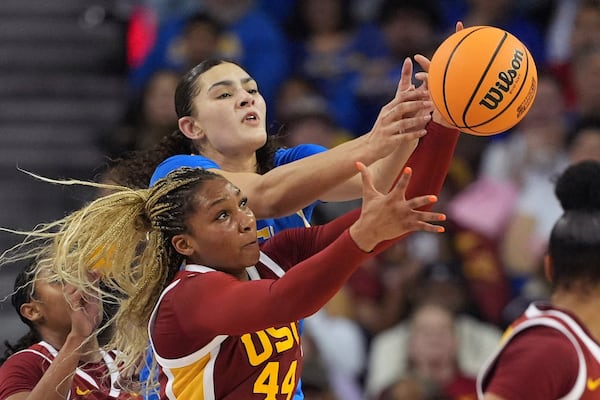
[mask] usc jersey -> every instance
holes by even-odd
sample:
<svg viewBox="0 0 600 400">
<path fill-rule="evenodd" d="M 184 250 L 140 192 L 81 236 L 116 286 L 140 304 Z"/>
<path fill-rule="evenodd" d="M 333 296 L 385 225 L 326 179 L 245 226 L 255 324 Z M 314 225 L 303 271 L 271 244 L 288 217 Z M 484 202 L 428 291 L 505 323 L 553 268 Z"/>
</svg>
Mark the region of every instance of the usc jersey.
<svg viewBox="0 0 600 400">
<path fill-rule="evenodd" d="M 564 311 L 548 306 L 533 303 L 527 309 L 507 330 L 498 348 L 481 370 L 477 380 L 477 390 L 480 397 L 494 384 L 493 378 L 506 382 L 514 381 L 515 376 L 525 380 L 517 385 L 504 383 L 490 391 L 502 397 L 510 398 L 507 390 L 518 393 L 519 398 L 534 399 L 588 400 L 600 398 L 600 346 L 573 316 Z M 518 335 L 525 349 L 509 357 L 507 367 L 502 371 L 495 370 L 499 358 L 503 352 L 515 342 Z M 528 370 L 518 365 L 524 359 L 535 359 L 536 365 Z M 545 375 L 546 379 L 534 379 L 538 369 L 551 371 Z"/>
<path fill-rule="evenodd" d="M 245 333 L 237 336 L 217 335 L 206 344 L 194 352 L 178 358 L 163 358 L 155 351 L 155 356 L 160 367 L 161 398 L 176 399 L 200 399 L 205 400 L 224 399 L 292 399 L 301 374 L 301 344 L 297 321 L 281 324 L 249 333 Z M 286 272 L 262 252 L 259 266 L 248 268 L 248 274 L 251 280 L 259 280 L 265 277 L 280 277 Z M 196 275 L 216 272 L 213 268 L 189 264 L 176 280 L 166 288 L 161 297 L 187 283 L 192 283 Z M 160 299 L 151 318 L 150 329 L 151 333 L 160 303 Z"/>
<path fill-rule="evenodd" d="M 4 399 L 19 392 L 32 391 L 56 357 L 58 351 L 46 342 L 42 341 L 14 354 L 6 360 L 0 369 L 0 399 Z M 83 399 L 91 400 L 126 399 L 142 399 L 137 393 L 126 393 L 121 390 L 118 385 L 119 372 L 114 363 L 115 354 L 102 351 L 103 362 L 86 364 L 76 369 L 71 388 L 66 398 L 70 400 Z"/>
</svg>

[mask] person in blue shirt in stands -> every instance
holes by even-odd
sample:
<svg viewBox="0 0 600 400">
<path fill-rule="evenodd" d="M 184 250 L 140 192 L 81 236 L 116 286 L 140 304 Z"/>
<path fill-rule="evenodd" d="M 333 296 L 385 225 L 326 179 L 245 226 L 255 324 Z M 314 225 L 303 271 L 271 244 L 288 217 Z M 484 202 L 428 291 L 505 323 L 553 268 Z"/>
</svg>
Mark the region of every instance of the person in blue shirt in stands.
<svg viewBox="0 0 600 400">
<path fill-rule="evenodd" d="M 199 0 L 195 11 L 202 14 L 207 21 L 212 20 L 212 23 L 221 28 L 214 53 L 222 57 L 233 60 L 243 65 L 261 85 L 261 92 L 271 107 L 277 88 L 289 73 L 289 65 L 286 50 L 287 41 L 279 26 L 260 7 L 255 0 Z M 167 67 L 172 68 L 182 67 L 184 71 L 190 68 L 187 60 L 181 60 L 182 46 L 185 46 L 186 27 L 192 14 L 182 13 L 165 20 L 159 25 L 153 46 L 140 65 L 131 69 L 129 77 L 133 90 L 139 90 L 156 69 Z"/>
</svg>

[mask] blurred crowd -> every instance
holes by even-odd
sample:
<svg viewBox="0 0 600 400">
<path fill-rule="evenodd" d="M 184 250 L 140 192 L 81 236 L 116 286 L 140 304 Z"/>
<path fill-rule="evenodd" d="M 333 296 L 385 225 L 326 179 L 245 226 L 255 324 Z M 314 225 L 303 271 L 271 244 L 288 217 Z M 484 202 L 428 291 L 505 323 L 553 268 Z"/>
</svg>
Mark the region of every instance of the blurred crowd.
<svg viewBox="0 0 600 400">
<path fill-rule="evenodd" d="M 102 149 L 110 157 L 127 151 L 147 148 L 178 127 L 172 98 L 180 75 L 204 59 L 220 56 L 238 62 L 256 79 L 268 105 L 270 134 L 281 134 L 287 144 L 314 143 L 330 148 L 369 131 L 381 107 L 393 97 L 404 59 L 419 53 L 430 58 L 442 39 L 454 31 L 456 20 L 467 26 L 482 25 L 501 27 L 516 36 L 529 48 L 538 66 L 538 94 L 529 114 L 510 131 L 487 138 L 462 134 L 438 207 L 449 215 L 445 235 L 417 234 L 391 248 L 356 273 L 343 291 L 318 313 L 305 321 L 303 387 L 307 399 L 373 400 L 476 399 L 474 378 L 509 322 L 516 318 L 530 301 L 548 298 L 549 289 L 543 277 L 542 264 L 550 229 L 563 211 L 553 195 L 554 177 L 572 163 L 588 158 L 600 160 L 600 1 L 589 0 L 141 0 L 130 16 L 127 38 L 130 91 L 130 108 L 119 129 L 107 136 Z M 315 223 L 322 223 L 345 211 L 344 205 L 323 205 L 315 212 Z"/>
</svg>

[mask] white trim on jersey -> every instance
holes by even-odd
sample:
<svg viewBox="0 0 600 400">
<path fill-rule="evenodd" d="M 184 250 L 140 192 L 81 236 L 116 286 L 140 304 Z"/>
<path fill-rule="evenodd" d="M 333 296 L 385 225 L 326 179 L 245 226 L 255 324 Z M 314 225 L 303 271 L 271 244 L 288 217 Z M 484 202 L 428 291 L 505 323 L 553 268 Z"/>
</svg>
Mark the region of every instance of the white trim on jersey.
<svg viewBox="0 0 600 400">
<path fill-rule="evenodd" d="M 120 373 L 114 362 L 114 358 L 108 353 L 101 349 L 99 349 L 105 363 L 110 373 L 111 381 L 111 388 L 109 394 L 110 397 L 118 398 L 120 394 L 120 389 L 117 385 Z M 37 343 L 45 348 L 50 354 L 52 358 L 47 357 L 46 355 L 38 351 L 31 349 L 25 349 L 20 352 L 28 352 L 33 353 L 41 357 L 50 363 L 52 363 L 58 354 L 58 350 L 48 343 L 44 341 L 41 341 Z M 101 389 L 95 379 L 86 372 L 77 367 L 75 371 L 77 375 L 95 388 L 99 390 Z M 67 398 L 70 398 L 70 392 Z"/>
<path fill-rule="evenodd" d="M 532 303 L 525 312 L 526 317 L 533 319 L 528 319 L 520 323 L 505 336 L 497 348 L 483 365 L 477 378 L 477 388 L 478 398 L 483 398 L 483 383 L 499 355 L 509 342 L 519 333 L 529 328 L 539 326 L 545 326 L 556 330 L 564 335 L 572 344 L 577 354 L 579 367 L 577 379 L 570 392 L 566 395 L 558 400 L 578 400 L 584 392 L 586 387 L 587 369 L 585 357 L 580 344 L 576 337 L 563 325 L 555 319 L 549 316 L 557 318 L 567 325 L 572 329 L 576 326 L 579 329 L 574 329 L 578 337 L 584 342 L 587 336 L 573 320 L 568 315 L 556 310 L 551 310 L 545 311 L 539 309 Z"/>
<path fill-rule="evenodd" d="M 166 287 L 161 294 L 152 312 L 148 325 L 148 333 L 153 354 L 158 363 L 167 377 L 167 384 L 165 388 L 166 396 L 170 399 L 177 399 L 173 391 L 174 377 L 169 369 L 185 367 L 194 363 L 209 355 L 209 360 L 205 368 L 203 379 L 204 391 L 205 400 L 215 400 L 214 377 L 214 366 L 220 350 L 220 346 L 230 335 L 219 335 L 215 337 L 206 345 L 191 354 L 175 359 L 169 359 L 159 356 L 154 345 L 151 332 L 154 326 L 159 306 L 162 300 L 166 294 L 180 283 L 182 279 L 177 279 Z M 259 261 L 272 271 L 279 277 L 283 276 L 285 272 L 278 264 L 261 251 Z M 215 272 L 216 270 L 206 266 L 190 264 L 183 267 L 187 271 L 202 273 Z M 261 278 L 255 266 L 246 268 L 251 280 L 260 280 Z"/>
</svg>

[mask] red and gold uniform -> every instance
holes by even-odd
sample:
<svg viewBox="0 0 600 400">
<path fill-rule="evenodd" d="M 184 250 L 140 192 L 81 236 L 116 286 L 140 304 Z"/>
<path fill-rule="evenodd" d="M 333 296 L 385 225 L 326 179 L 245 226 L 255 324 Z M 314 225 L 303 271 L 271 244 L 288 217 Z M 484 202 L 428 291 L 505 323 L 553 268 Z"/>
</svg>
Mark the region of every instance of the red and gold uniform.
<svg viewBox="0 0 600 400">
<path fill-rule="evenodd" d="M 0 369 L 0 400 L 20 392 L 28 392 L 32 391 L 56 357 L 58 351 L 46 342 L 42 341 L 24 350 L 17 352 L 7 359 Z M 119 372 L 116 368 L 114 362 L 115 354 L 102 352 L 103 360 L 98 363 L 87 363 L 76 369 L 71 389 L 66 399 L 70 400 L 81 399 L 94 400 L 123 399 L 142 399 L 139 395 L 132 393 L 126 393 L 119 388 L 118 384 Z"/>
<path fill-rule="evenodd" d="M 499 347 L 482 370 L 478 378 L 478 392 L 481 397 L 485 391 L 504 398 L 514 400 L 524 399 L 531 400 L 561 399 L 566 400 L 587 400 L 600 398 L 600 346 L 575 316 L 563 310 L 546 305 L 534 303 L 530 305 L 523 315 L 508 328 Z"/>
</svg>

